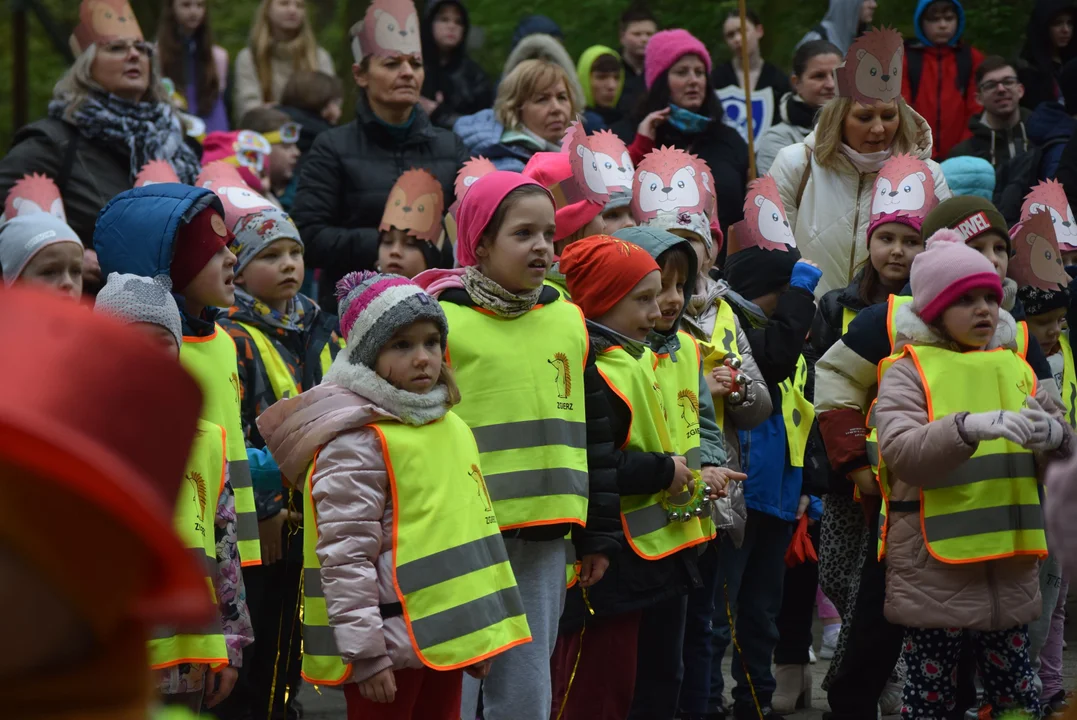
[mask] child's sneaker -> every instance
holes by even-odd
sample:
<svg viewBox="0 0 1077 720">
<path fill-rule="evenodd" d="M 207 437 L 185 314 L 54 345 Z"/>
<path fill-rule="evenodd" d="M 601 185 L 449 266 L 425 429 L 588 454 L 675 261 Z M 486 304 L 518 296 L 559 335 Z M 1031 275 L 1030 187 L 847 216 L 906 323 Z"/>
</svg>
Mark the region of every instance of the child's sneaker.
<svg viewBox="0 0 1077 720">
<path fill-rule="evenodd" d="M 809 660 L 810 664 L 817 664 L 818 658 L 815 652 L 813 647 L 809 646 Z"/>
<path fill-rule="evenodd" d="M 906 679 L 906 668 L 904 659 L 899 659 L 880 695 L 879 706 L 882 715 L 895 715 L 900 713 L 903 701 L 903 690 Z"/>
<path fill-rule="evenodd" d="M 837 624 L 827 625 L 823 627 L 823 635 L 821 647 L 817 657 L 828 660 L 834 657 L 841 627 L 841 623 Z"/>
</svg>

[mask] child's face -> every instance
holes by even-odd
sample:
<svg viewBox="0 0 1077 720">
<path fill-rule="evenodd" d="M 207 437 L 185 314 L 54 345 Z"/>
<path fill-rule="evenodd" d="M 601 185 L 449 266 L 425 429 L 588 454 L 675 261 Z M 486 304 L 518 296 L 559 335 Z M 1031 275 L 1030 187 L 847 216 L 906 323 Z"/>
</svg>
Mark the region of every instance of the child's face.
<svg viewBox="0 0 1077 720">
<path fill-rule="evenodd" d="M 172 3 L 173 12 L 177 23 L 187 34 L 193 34 L 201 25 L 205 17 L 206 11 L 206 0 L 173 0 Z"/>
<path fill-rule="evenodd" d="M 991 290 L 977 288 L 964 295 L 944 311 L 939 319 L 947 336 L 966 349 L 983 349 L 994 335 L 998 322 L 999 304 L 998 299 Z"/>
<path fill-rule="evenodd" d="M 343 112 L 342 104 L 343 100 L 339 98 L 330 101 L 322 110 L 321 114 L 324 120 L 331 125 L 336 125 L 339 121 Z"/>
<path fill-rule="evenodd" d="M 1045 355 L 1049 355 L 1057 351 L 1058 341 L 1066 325 L 1066 308 L 1060 308 L 1043 314 L 1026 316 L 1026 320 L 1029 332 L 1039 344 Z"/>
<path fill-rule="evenodd" d="M 899 223 L 887 223 L 876 228 L 870 239 L 869 248 L 870 261 L 885 285 L 889 288 L 901 289 L 909 279 L 913 258 L 923 250 L 924 246 L 919 232 L 905 224 Z"/>
<path fill-rule="evenodd" d="M 1005 280 L 1008 267 L 1009 254 L 1006 241 L 996 231 L 989 231 L 968 240 L 966 245 L 978 251 L 992 263 L 998 273 L 1001 280 Z"/>
<path fill-rule="evenodd" d="M 442 366 L 441 332 L 434 322 L 423 320 L 411 324 L 398 330 L 382 348 L 377 357 L 374 369 L 377 374 L 394 386 L 407 392 L 422 394 L 429 392 L 437 382 Z"/>
<path fill-rule="evenodd" d="M 714 250 L 708 250 L 706 245 L 702 238 L 694 233 L 675 229 L 670 231 L 671 233 L 685 238 L 689 240 L 693 250 L 696 252 L 698 273 L 700 277 L 706 276 L 715 261 L 716 253 Z M 717 250 L 716 246 L 712 246 Z"/>
<path fill-rule="evenodd" d="M 925 36 L 933 45 L 940 46 L 947 45 L 957 32 L 958 20 L 956 9 L 951 2 L 943 0 L 929 5 L 922 15 L 921 27 Z"/>
<path fill-rule="evenodd" d="M 302 247 L 294 240 L 284 239 L 272 243 L 248 263 L 235 279 L 236 284 L 244 288 L 250 295 L 264 302 L 272 308 L 284 313 L 289 301 L 293 299 L 298 292 L 303 280 L 305 269 Z"/>
<path fill-rule="evenodd" d="M 684 307 L 684 291 L 687 280 L 684 270 L 679 263 L 667 261 L 661 275 L 661 288 L 657 298 L 660 313 L 660 317 L 655 323 L 655 329 L 665 333 L 674 328 Z"/>
<path fill-rule="evenodd" d="M 401 275 L 410 279 L 427 269 L 426 261 L 421 248 L 425 241 L 408 235 L 406 231 L 391 227 L 390 230 L 382 232 L 379 237 L 378 262 L 378 268 L 380 272 Z"/>
<path fill-rule="evenodd" d="M 156 346 L 160 347 L 161 350 L 174 357 L 178 357 L 180 349 L 176 342 L 175 338 L 168 329 L 155 323 L 143 322 L 136 322 L 129 325 L 143 335 Z"/>
<path fill-rule="evenodd" d="M 605 72 L 591 71 L 590 76 L 591 88 L 595 106 L 598 107 L 615 107 L 617 96 L 617 89 L 620 82 L 620 72 Z"/>
<path fill-rule="evenodd" d="M 661 271 L 655 270 L 647 274 L 628 294 L 621 298 L 608 312 L 593 320 L 619 333 L 639 342 L 644 342 L 662 316 L 657 299 L 662 287 Z"/>
<path fill-rule="evenodd" d="M 520 294 L 540 287 L 552 262 L 556 227 L 554 206 L 546 195 L 531 194 L 514 199 L 512 206 L 506 213 L 492 240 L 484 240 L 476 250 L 479 260 L 479 270 L 511 293 Z"/>
<path fill-rule="evenodd" d="M 84 250 L 82 246 L 73 242 L 60 242 L 45 247 L 32 257 L 18 277 L 19 282 L 53 289 L 60 294 L 78 300 L 82 293 L 82 271 Z"/>
<path fill-rule="evenodd" d="M 210 260 L 180 294 L 189 302 L 204 307 L 230 307 L 234 302 L 234 269 L 237 257 L 226 247 L 222 247 Z"/>
<path fill-rule="evenodd" d="M 1049 28 L 1050 41 L 1055 49 L 1061 49 L 1067 47 L 1072 39 L 1074 30 L 1074 18 L 1072 12 L 1062 12 L 1051 21 Z"/>
<path fill-rule="evenodd" d="M 292 143 L 273 144 L 269 158 L 270 178 L 270 188 L 281 190 L 286 187 L 292 178 L 296 165 L 301 153 L 296 144 Z"/>
<path fill-rule="evenodd" d="M 612 234 L 621 229 L 633 227 L 637 225 L 631 213 L 631 209 L 628 205 L 603 212 L 601 216 L 605 224 L 605 234 Z"/>
</svg>

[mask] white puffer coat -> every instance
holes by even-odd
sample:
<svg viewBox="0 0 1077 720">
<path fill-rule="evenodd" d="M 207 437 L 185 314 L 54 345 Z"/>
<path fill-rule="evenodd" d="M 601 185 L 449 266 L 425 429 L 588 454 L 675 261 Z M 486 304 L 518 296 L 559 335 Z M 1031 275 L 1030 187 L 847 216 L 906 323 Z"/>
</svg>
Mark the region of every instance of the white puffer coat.
<svg viewBox="0 0 1077 720">
<path fill-rule="evenodd" d="M 838 168 L 834 170 L 820 166 L 814 157 L 815 137 L 814 131 L 801 143 L 788 146 L 779 152 L 769 171 L 778 186 L 798 247 L 805 258 L 817 264 L 822 270 L 823 276 L 815 291 L 818 298 L 830 290 L 847 287 L 859 265 L 868 257 L 866 235 L 871 213 L 871 195 L 876 173 L 860 174 L 849 160 L 840 154 L 837 160 Z M 914 153 L 930 167 L 934 176 L 936 195 L 940 202 L 952 196 L 938 164 L 930 159 L 933 140 L 931 131 L 925 120 L 914 113 L 920 129 Z M 797 196 L 809 162 L 809 150 L 811 150 L 811 170 L 798 207 Z"/>
</svg>

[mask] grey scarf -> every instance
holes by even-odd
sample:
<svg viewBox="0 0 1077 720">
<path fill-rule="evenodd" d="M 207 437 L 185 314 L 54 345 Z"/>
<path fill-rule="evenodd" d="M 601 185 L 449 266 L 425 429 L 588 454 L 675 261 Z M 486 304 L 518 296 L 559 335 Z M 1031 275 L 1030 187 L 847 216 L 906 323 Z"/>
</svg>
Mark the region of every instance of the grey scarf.
<svg viewBox="0 0 1077 720">
<path fill-rule="evenodd" d="M 473 301 L 480 306 L 502 317 L 511 318 L 516 318 L 530 311 L 537 303 L 543 286 L 519 295 L 510 292 L 488 277 L 484 275 L 474 266 L 468 266 L 462 280 L 465 289 Z"/>
</svg>

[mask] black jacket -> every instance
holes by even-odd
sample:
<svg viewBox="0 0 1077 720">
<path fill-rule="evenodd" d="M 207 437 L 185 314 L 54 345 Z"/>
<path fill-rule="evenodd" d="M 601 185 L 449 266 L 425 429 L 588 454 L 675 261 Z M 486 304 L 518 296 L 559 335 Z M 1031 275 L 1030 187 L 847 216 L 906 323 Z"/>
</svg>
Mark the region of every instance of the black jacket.
<svg viewBox="0 0 1077 720">
<path fill-rule="evenodd" d="M 1050 22 L 1062 12 L 1077 12 L 1077 2 L 1073 0 L 1036 0 L 1029 18 L 1025 34 L 1026 40 L 1016 67 L 1019 79 L 1026 90 L 1020 105 L 1033 110 L 1042 102 L 1059 100 L 1060 94 L 1057 79 L 1062 66 L 1077 55 L 1077 44 L 1071 41 L 1060 53 L 1060 61 L 1054 61 L 1051 56 Z"/>
<path fill-rule="evenodd" d="M 1056 173 L 1056 178 L 1064 187 L 1071 207 L 1077 207 L 1077 133 L 1067 143 L 1062 153 Z"/>
<path fill-rule="evenodd" d="M 318 301 L 327 312 L 336 313 L 335 283 L 349 271 L 374 269 L 378 252 L 378 227 L 390 192 L 400 174 L 412 168 L 427 169 L 442 183 L 446 208 L 454 201 L 453 190 L 456 173 L 470 155 L 460 139 L 450 131 L 433 126 L 425 113 L 417 105 L 412 123 L 402 142 L 395 142 L 384 125 L 375 116 L 362 96 L 357 104 L 357 118 L 351 123 L 323 132 L 316 140 L 303 165 L 291 214 L 304 238 L 308 266 L 324 269 Z"/>
<path fill-rule="evenodd" d="M 624 84 L 617 108 L 624 116 L 634 116 L 642 100 L 648 94 L 643 73 L 638 73 L 622 58 L 622 65 L 624 72 Z"/>
<path fill-rule="evenodd" d="M 978 157 L 989 161 L 997 170 L 1018 155 L 1031 148 L 1026 126 L 1026 122 L 1031 113 L 1027 108 L 1021 108 L 1021 121 L 1013 128 L 996 131 L 983 122 L 981 114 L 970 118 L 968 126 L 973 135 L 952 148 L 948 157 L 970 156 Z"/>
<path fill-rule="evenodd" d="M 492 106 L 494 98 L 493 87 L 486 73 L 479 64 L 467 56 L 468 37 L 471 29 L 469 13 L 462 0 L 431 0 L 427 5 L 421 32 L 423 55 L 425 59 L 425 78 L 421 92 L 423 96 L 433 100 L 440 92 L 444 98 L 431 117 L 435 125 L 451 130 L 456 120 L 462 115 L 470 115 Z M 446 64 L 439 63 L 440 54 L 433 38 L 432 25 L 439 9 L 449 3 L 459 7 L 464 23 L 464 33 L 460 43 L 454 51 Z"/>
</svg>

